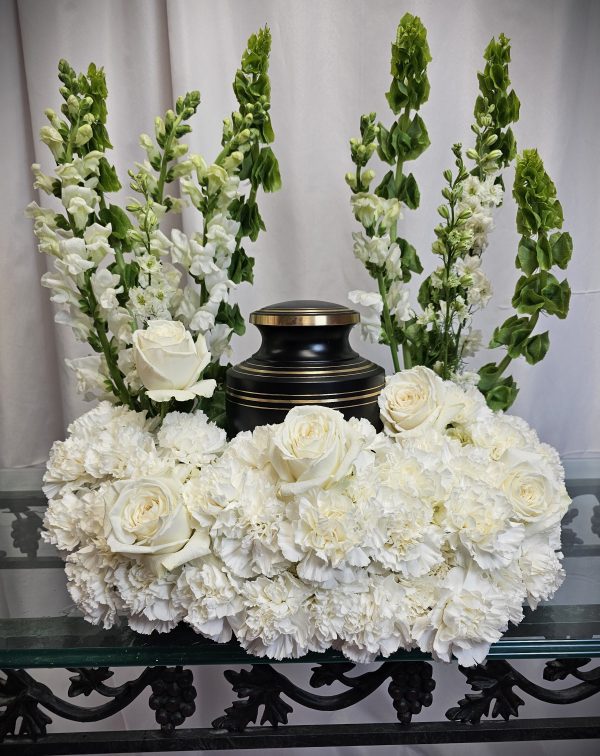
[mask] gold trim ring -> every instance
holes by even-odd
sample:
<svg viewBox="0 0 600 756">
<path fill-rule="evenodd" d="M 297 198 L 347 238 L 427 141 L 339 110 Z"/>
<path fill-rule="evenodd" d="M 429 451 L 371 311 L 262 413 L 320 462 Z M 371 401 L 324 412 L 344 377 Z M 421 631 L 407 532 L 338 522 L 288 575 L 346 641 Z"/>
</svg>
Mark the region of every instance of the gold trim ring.
<svg viewBox="0 0 600 756">
<path fill-rule="evenodd" d="M 280 326 L 317 326 L 340 325 L 354 325 L 360 322 L 360 315 L 356 311 L 348 310 L 326 313 L 321 310 L 312 312 L 288 311 L 283 310 L 281 311 L 259 311 L 251 313 L 249 320 L 253 325 Z"/>
<path fill-rule="evenodd" d="M 344 396 L 319 400 L 317 395 L 314 395 L 309 398 L 280 398 L 276 395 L 270 395 L 269 398 L 263 398 L 253 395 L 242 395 L 227 387 L 225 396 L 248 401 L 249 400 L 263 404 L 267 404 L 271 406 L 281 404 L 297 405 L 302 404 L 311 405 L 336 404 L 344 402 L 351 402 L 362 399 L 376 399 L 380 393 L 381 389 L 372 390 L 366 393 L 349 396 Z M 242 402 L 235 402 L 239 404 Z"/>
</svg>

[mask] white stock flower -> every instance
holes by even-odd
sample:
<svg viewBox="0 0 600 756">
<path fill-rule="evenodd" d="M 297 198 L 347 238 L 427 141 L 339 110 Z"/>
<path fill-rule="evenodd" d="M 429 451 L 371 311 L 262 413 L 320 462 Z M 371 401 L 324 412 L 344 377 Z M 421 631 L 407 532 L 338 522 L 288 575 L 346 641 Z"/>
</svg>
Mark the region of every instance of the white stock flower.
<svg viewBox="0 0 600 756">
<path fill-rule="evenodd" d="M 178 412 L 170 412 L 164 419 L 157 435 L 158 446 L 167 451 L 172 460 L 199 467 L 212 461 L 224 450 L 226 443 L 226 432 L 210 421 L 202 411 L 198 410 L 191 414 Z"/>
<path fill-rule="evenodd" d="M 88 187 L 83 187 L 75 185 L 70 185 L 62 188 L 61 199 L 63 204 L 68 213 L 72 216 L 75 224 L 78 229 L 83 229 L 87 224 L 89 214 L 93 213 L 98 201 L 98 196 L 94 190 Z"/>
<path fill-rule="evenodd" d="M 120 282 L 120 275 L 111 273 L 108 269 L 104 268 L 94 272 L 91 277 L 92 290 L 102 313 L 119 307 L 117 295 L 123 292 L 123 287 L 119 286 Z"/>
<path fill-rule="evenodd" d="M 214 359 L 218 359 L 223 356 L 231 356 L 232 352 L 230 344 L 230 338 L 233 331 L 229 326 L 223 323 L 218 323 L 205 333 L 207 347 Z"/>
<path fill-rule="evenodd" d="M 365 228 L 374 227 L 389 230 L 392 224 L 401 217 L 401 207 L 399 202 L 396 198 L 385 199 L 369 193 L 362 192 L 352 195 L 351 199 L 351 203 L 355 217 Z"/>
<path fill-rule="evenodd" d="M 348 298 L 351 302 L 371 309 L 376 314 L 380 316 L 383 310 L 383 301 L 381 295 L 376 292 L 368 292 L 361 290 L 353 290 L 348 293 Z"/>
<path fill-rule="evenodd" d="M 315 486 L 328 487 L 348 474 L 353 463 L 364 446 L 364 439 L 360 432 L 345 421 L 341 413 L 329 408 L 309 405 L 295 407 L 289 411 L 283 423 L 275 427 L 271 440 L 268 454 L 270 462 L 280 479 L 282 494 L 295 494 L 302 493 Z"/>
<path fill-rule="evenodd" d="M 368 237 L 362 232 L 355 232 L 352 234 L 354 242 L 353 247 L 354 255 L 364 264 L 369 263 L 378 266 L 384 266 L 388 257 L 390 243 L 390 239 L 388 235 L 381 237 L 376 236 L 372 237 Z"/>
<path fill-rule="evenodd" d="M 112 232 L 111 223 L 104 226 L 95 223 L 84 229 L 84 240 L 86 248 L 87 256 L 95 265 L 99 264 L 104 257 L 112 251 L 107 240 Z"/>
<path fill-rule="evenodd" d="M 398 322 L 410 320 L 412 313 L 409 302 L 410 298 L 410 292 L 408 287 L 400 280 L 395 280 L 391 285 L 388 291 L 387 297 L 387 301 L 390 313 Z"/>
<path fill-rule="evenodd" d="M 147 329 L 134 331 L 133 336 L 134 358 L 138 373 L 149 397 L 157 402 L 168 401 L 172 398 L 181 401 L 192 399 L 197 396 L 212 396 L 216 386 L 215 380 L 197 380 L 211 359 L 203 336 L 199 334 L 195 343 L 183 324 L 177 321 L 155 320 L 149 322 Z"/>
<path fill-rule="evenodd" d="M 454 402 L 447 402 L 447 392 L 445 382 L 431 370 L 420 365 L 409 370 L 402 371 L 386 378 L 386 384 L 378 399 L 381 417 L 386 431 L 390 436 L 405 437 L 421 433 L 431 429 L 443 431 L 454 418 L 460 409 Z"/>
<path fill-rule="evenodd" d="M 92 401 L 96 399 L 109 400 L 113 398 L 111 393 L 107 388 L 107 382 L 109 377 L 106 363 L 104 359 L 101 355 L 91 355 L 89 356 L 71 359 L 65 359 L 65 363 L 75 374 L 77 385 L 77 391 L 81 394 L 86 401 Z"/>
</svg>

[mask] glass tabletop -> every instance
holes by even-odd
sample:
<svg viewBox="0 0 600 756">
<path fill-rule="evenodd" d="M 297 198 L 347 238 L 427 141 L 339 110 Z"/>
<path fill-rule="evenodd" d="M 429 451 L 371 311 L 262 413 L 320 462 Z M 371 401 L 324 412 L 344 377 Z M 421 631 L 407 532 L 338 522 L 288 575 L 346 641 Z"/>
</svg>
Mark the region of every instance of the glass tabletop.
<svg viewBox="0 0 600 756">
<path fill-rule="evenodd" d="M 131 666 L 169 665 L 218 665 L 270 662 L 248 655 L 236 642 L 218 644 L 197 635 L 190 628 L 182 626 L 167 634 L 140 635 L 130 630 L 125 623 L 106 631 L 86 623 L 73 605 L 66 590 L 62 559 L 54 548 L 40 541 L 40 532 L 45 504 L 44 496 L 39 490 L 29 491 L 0 491 L 0 668 Z M 566 483 L 574 502 L 563 522 L 563 548 L 566 579 L 552 601 L 544 603 L 536 611 L 525 610 L 525 620 L 517 627 L 513 627 L 490 649 L 489 658 L 600 657 L 600 478 L 581 477 L 569 479 Z M 340 653 L 332 650 L 322 654 L 313 653 L 294 661 L 315 663 L 347 661 Z M 390 655 L 389 660 L 428 658 L 418 650 Z"/>
</svg>

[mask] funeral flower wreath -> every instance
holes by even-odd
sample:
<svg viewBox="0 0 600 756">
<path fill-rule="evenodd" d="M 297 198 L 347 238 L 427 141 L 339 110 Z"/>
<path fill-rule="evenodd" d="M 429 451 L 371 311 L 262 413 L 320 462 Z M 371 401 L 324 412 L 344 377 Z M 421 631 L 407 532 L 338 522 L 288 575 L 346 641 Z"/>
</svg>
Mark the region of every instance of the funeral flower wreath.
<svg viewBox="0 0 600 756">
<path fill-rule="evenodd" d="M 133 197 L 123 209 L 108 199 L 122 185 L 107 158 L 106 83 L 101 68 L 78 74 L 63 60 L 59 65 L 61 115 L 49 109 L 41 136 L 55 159 L 54 176 L 34 164 L 35 188 L 49 196 L 50 207 L 28 206 L 40 249 L 55 261 L 41 282 L 51 290 L 57 316 L 94 354 L 67 361 L 84 396 L 99 403 L 69 426 L 67 439 L 53 444 L 44 481 L 48 501 L 43 538 L 65 552 L 69 594 L 86 619 L 107 629 L 124 617 L 135 632 L 167 632 L 182 622 L 219 643 L 235 637 L 251 654 L 280 659 L 335 647 L 354 661 L 367 662 L 400 649 L 420 648 L 439 660 L 479 663 L 510 623 L 520 622 L 525 600 L 532 607 L 552 596 L 563 580 L 559 525 L 570 503 L 558 454 L 521 419 L 505 413 L 519 391 L 512 377 L 502 375 L 512 359 L 542 360 L 549 346 L 548 332 L 534 332 L 542 315 L 567 316 L 570 290 L 549 269 L 566 267 L 573 249 L 555 189 L 535 149 L 518 155 L 510 124 L 518 119 L 520 105 L 508 78 L 509 41 L 502 35 L 488 45 L 475 108 L 475 146 L 463 155 L 461 145 L 453 145 L 456 172 L 447 171 L 432 250 L 441 262 L 418 289 L 419 314 L 410 304 L 409 279 L 423 270 L 414 246 L 396 234 L 402 208 L 416 209 L 420 194 L 415 178 L 402 170 L 428 147 L 429 137 L 418 111 L 429 95 L 427 33 L 418 18 L 405 14 L 392 47 L 392 85 L 386 97 L 397 120 L 387 129 L 371 114 L 361 117 L 361 136 L 350 141 L 354 172 L 347 175 L 354 215 L 363 230 L 354 234 L 354 253 L 377 283 L 378 292 L 351 291 L 351 301 L 364 307 L 363 335 L 390 346 L 395 370 L 378 399 L 384 431 L 320 405 L 295 407 L 281 424 L 259 427 L 227 441 L 224 425 L 224 379 L 232 336 L 244 333 L 244 318 L 230 297 L 238 285 L 253 281 L 253 260 L 246 248 L 266 229 L 257 204 L 259 191 L 274 192 L 281 184 L 270 115 L 269 32 L 266 27 L 250 38 L 232 87 L 239 107 L 223 122 L 222 149 L 211 163 L 181 142 L 200 103 L 199 92 L 186 93 L 139 141 L 147 157 L 128 173 Z M 472 329 L 472 316 L 489 302 L 492 288 L 480 265 L 505 190 L 501 170 L 515 159 L 519 279 L 512 302 L 517 312 L 494 331 L 489 346 L 507 351 L 503 359 L 470 373 L 464 361 L 478 349 L 482 335 Z M 198 228 L 192 233 L 161 230 L 164 217 L 187 206 L 197 210 Z M 371 192 L 375 171 L 366 167 L 374 154 L 393 167 Z"/>
</svg>

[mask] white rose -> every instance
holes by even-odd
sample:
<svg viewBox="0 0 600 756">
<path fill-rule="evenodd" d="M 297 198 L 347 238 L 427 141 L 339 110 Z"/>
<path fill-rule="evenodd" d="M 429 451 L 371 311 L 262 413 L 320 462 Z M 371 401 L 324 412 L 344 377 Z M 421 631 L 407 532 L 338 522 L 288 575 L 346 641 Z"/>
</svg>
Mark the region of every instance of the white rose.
<svg viewBox="0 0 600 756">
<path fill-rule="evenodd" d="M 275 427 L 268 451 L 269 460 L 282 482 L 280 490 L 285 494 L 300 494 L 315 486 L 328 487 L 348 473 L 352 464 L 358 455 L 364 443 L 362 435 L 346 421 L 340 412 L 325 407 L 315 406 L 294 407 L 287 415 L 283 423 Z"/>
<path fill-rule="evenodd" d="M 150 398 L 157 402 L 167 401 L 172 398 L 181 401 L 192 399 L 196 396 L 211 397 L 217 384 L 214 380 L 198 381 L 198 377 L 211 360 L 204 337 L 199 335 L 195 344 L 191 335 L 179 321 L 153 320 L 148 323 L 148 329 L 133 332 L 133 350 L 136 367 L 140 378 Z"/>
<path fill-rule="evenodd" d="M 142 478 L 135 480 L 119 480 L 108 486 L 105 495 L 105 513 L 104 534 L 111 552 L 134 557 L 149 555 L 160 555 L 162 559 L 150 561 L 157 571 L 160 565 L 170 570 L 187 561 L 209 553 L 209 535 L 200 529 L 193 533 L 193 525 L 181 497 L 181 484 L 175 478 L 163 477 L 159 478 Z"/>
<path fill-rule="evenodd" d="M 514 449 L 504 454 L 500 461 L 505 465 L 502 483 L 502 489 L 512 505 L 515 519 L 525 524 L 529 534 L 552 527 L 563 517 L 570 503 L 570 499 L 561 481 L 553 479 L 552 470 L 544 462 L 543 458 L 533 452 Z"/>
<path fill-rule="evenodd" d="M 460 408 L 454 401 L 447 402 L 447 393 L 445 384 L 433 371 L 421 366 L 402 371 L 386 378 L 386 385 L 378 399 L 382 421 L 386 432 L 391 436 L 404 437 L 417 435 L 428 429 L 444 430 L 446 426 L 456 415 Z"/>
</svg>

